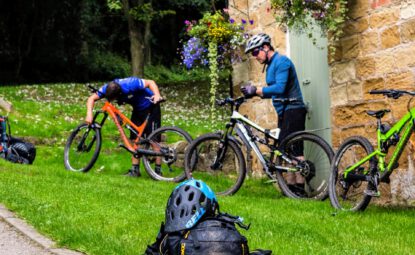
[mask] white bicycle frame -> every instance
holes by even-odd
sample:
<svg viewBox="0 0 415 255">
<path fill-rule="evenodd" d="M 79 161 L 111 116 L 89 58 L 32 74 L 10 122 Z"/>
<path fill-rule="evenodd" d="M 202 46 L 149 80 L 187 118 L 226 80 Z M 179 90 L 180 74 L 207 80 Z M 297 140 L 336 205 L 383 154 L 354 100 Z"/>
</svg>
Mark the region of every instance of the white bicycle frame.
<svg viewBox="0 0 415 255">
<path fill-rule="evenodd" d="M 268 165 L 257 144 L 255 139 L 250 135 L 247 129 L 244 124 L 246 124 L 254 128 L 262 133 L 267 134 L 273 139 L 277 140 L 279 139 L 280 129 L 278 128 L 268 131 L 250 120 L 242 115 L 238 111 L 233 111 L 231 118 L 231 121 L 235 122 L 236 126 L 235 131 L 242 140 L 245 145 L 254 151 L 262 165 L 265 171 L 269 175 L 271 175 Z M 275 150 L 271 153 L 275 153 L 278 156 L 282 156 L 284 160 L 289 163 L 293 163 L 290 159 L 286 157 L 278 150 Z M 296 170 L 288 167 L 276 166 L 277 170 L 278 169 L 289 171 L 296 171 Z"/>
</svg>

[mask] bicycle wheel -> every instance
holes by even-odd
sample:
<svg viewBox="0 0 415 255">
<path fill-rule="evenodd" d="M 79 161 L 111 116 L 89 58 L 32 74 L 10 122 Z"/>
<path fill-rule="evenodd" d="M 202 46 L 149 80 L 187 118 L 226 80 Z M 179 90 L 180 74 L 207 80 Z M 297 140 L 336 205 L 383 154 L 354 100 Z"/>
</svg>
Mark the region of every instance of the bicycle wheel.
<svg viewBox="0 0 415 255">
<path fill-rule="evenodd" d="M 200 179 L 207 183 L 217 195 L 231 195 L 237 192 L 243 183 L 246 173 L 246 167 L 244 157 L 240 148 L 234 141 L 229 139 L 227 146 L 223 146 L 221 135 L 214 133 L 210 133 L 199 137 L 193 141 L 186 152 L 185 164 L 186 166 L 186 176 L 189 180 L 191 178 Z"/>
<path fill-rule="evenodd" d="M 67 170 L 78 172 L 88 172 L 92 167 L 96 161 L 100 152 L 101 146 L 101 136 L 100 129 L 94 126 L 83 123 L 78 126 L 70 135 L 67 141 L 64 151 L 64 163 Z"/>
<path fill-rule="evenodd" d="M 185 131 L 177 127 L 161 127 L 150 134 L 148 141 L 144 146 L 145 149 L 156 152 L 161 152 L 164 156 L 157 156 L 143 155 L 143 162 L 145 169 L 151 178 L 155 180 L 179 182 L 185 179 L 185 173 L 184 160 L 185 150 L 191 142 L 192 140 L 191 136 Z"/>
<path fill-rule="evenodd" d="M 287 197 L 296 198 L 323 200 L 328 197 L 328 181 L 330 173 L 330 166 L 334 154 L 329 144 L 319 136 L 309 133 L 301 132 L 290 135 L 283 140 L 280 145 L 280 149 L 291 161 L 285 160 L 284 157 L 277 157 L 277 166 L 288 168 L 290 171 L 278 169 L 275 172 L 276 179 L 278 180 L 278 185 L 282 191 Z"/>
<path fill-rule="evenodd" d="M 332 171 L 329 182 L 329 190 L 331 205 L 337 209 L 353 211 L 363 211 L 368 205 L 372 197 L 364 193 L 368 187 L 368 182 L 364 180 L 356 178 L 351 178 L 354 176 L 363 176 L 367 175 L 376 167 L 377 161 L 375 157 L 373 157 L 353 171 L 349 173 L 348 177 L 344 178 L 344 170 L 355 164 L 368 155 L 373 152 L 373 147 L 367 139 L 363 137 L 355 136 L 347 139 L 342 143 L 333 160 Z"/>
</svg>

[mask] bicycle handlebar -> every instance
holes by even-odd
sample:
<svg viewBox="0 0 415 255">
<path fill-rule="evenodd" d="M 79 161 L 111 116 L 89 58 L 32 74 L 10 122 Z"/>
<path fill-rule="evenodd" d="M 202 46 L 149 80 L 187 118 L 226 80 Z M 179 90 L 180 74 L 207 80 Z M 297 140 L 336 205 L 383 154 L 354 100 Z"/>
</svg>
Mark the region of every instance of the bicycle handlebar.
<svg viewBox="0 0 415 255">
<path fill-rule="evenodd" d="M 91 91 L 91 92 L 95 93 L 98 92 L 98 89 L 93 86 L 89 84 L 87 85 L 88 87 Z"/>
<path fill-rule="evenodd" d="M 280 102 L 286 104 L 288 103 L 301 102 L 301 100 L 297 98 L 275 98 L 274 97 L 273 102 Z"/>
<path fill-rule="evenodd" d="M 236 105 L 238 106 L 245 102 L 245 97 L 241 97 L 234 99 L 230 97 L 223 99 L 216 99 L 216 105 L 221 106 L 223 106 L 227 104 L 234 106 Z"/>
<path fill-rule="evenodd" d="M 369 91 L 369 94 L 382 94 L 390 98 L 397 99 L 403 95 L 406 94 L 413 96 L 415 96 L 415 92 L 400 90 L 373 90 Z"/>
</svg>

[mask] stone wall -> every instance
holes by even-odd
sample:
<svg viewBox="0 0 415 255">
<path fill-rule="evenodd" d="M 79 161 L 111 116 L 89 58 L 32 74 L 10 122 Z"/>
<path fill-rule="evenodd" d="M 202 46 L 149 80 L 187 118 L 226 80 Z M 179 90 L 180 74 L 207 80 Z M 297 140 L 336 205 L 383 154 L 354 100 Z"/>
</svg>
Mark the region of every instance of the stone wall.
<svg viewBox="0 0 415 255">
<path fill-rule="evenodd" d="M 406 112 L 406 107 L 409 97 L 404 97 L 397 100 L 387 99 L 380 95 L 371 95 L 367 92 L 373 89 L 392 89 L 415 90 L 415 1 L 381 0 L 349 0 L 349 20 L 345 27 L 345 34 L 340 42 L 335 56 L 330 60 L 331 72 L 331 84 L 330 88 L 332 119 L 332 131 L 333 144 L 335 148 L 346 138 L 352 135 L 363 135 L 371 138 L 372 145 L 376 145 L 376 119 L 368 116 L 364 111 L 368 110 L 391 109 L 391 112 L 384 117 L 385 122 L 393 123 L 400 119 Z M 415 204 L 415 183 L 413 162 L 414 158 L 413 149 L 409 148 L 401 157 L 399 169 L 392 175 L 390 185 L 383 184 L 382 191 L 382 203 L 405 204 Z"/>
</svg>

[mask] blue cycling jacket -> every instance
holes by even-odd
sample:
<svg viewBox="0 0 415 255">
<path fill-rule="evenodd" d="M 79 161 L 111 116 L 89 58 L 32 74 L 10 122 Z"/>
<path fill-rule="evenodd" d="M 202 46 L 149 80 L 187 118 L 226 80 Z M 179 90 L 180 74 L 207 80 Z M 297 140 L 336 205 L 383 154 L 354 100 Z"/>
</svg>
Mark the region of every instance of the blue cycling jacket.
<svg viewBox="0 0 415 255">
<path fill-rule="evenodd" d="M 153 103 L 147 98 L 151 98 L 154 94 L 149 88 L 144 88 L 144 82 L 142 79 L 135 77 L 127 77 L 129 78 L 117 79 L 113 80 L 120 85 L 122 93 L 120 98 L 117 100 L 119 104 L 124 104 L 124 103 L 132 105 L 133 108 L 137 110 L 145 110 Z M 100 98 L 104 97 L 108 84 L 103 85 L 97 93 Z"/>
<path fill-rule="evenodd" d="M 282 116 L 284 110 L 298 108 L 305 108 L 301 91 L 296 72 L 294 65 L 291 60 L 287 57 L 279 54 L 275 52 L 271 59 L 269 64 L 266 70 L 266 82 L 268 86 L 263 88 L 263 98 L 296 98 L 300 100 L 300 102 L 291 103 L 286 105 L 284 109 L 284 104 L 280 102 L 273 102 L 273 105 L 279 116 Z"/>
</svg>

